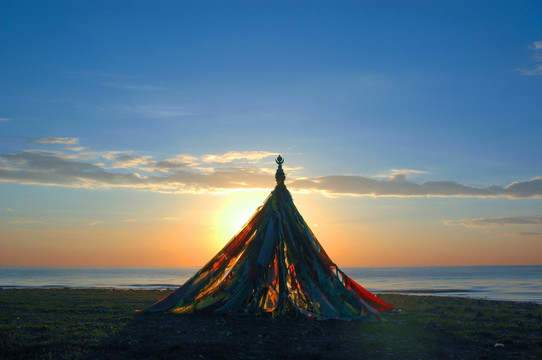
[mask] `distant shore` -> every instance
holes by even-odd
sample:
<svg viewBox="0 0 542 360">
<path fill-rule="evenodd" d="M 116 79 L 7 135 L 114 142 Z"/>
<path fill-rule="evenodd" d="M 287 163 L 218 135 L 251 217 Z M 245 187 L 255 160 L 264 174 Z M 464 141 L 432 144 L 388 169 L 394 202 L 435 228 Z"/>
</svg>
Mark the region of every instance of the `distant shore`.
<svg viewBox="0 0 542 360">
<path fill-rule="evenodd" d="M 479 300 L 449 297 L 384 294 L 379 296 L 402 311 L 385 316 L 385 321 L 317 321 L 299 317 L 277 318 L 232 317 L 207 315 L 139 314 L 134 310 L 143 308 L 166 295 L 170 291 L 148 290 L 74 289 L 3 289 L 0 293 L 0 359 L 130 359 L 134 358 L 149 359 L 376 359 L 542 359 L 542 304 Z"/>
</svg>

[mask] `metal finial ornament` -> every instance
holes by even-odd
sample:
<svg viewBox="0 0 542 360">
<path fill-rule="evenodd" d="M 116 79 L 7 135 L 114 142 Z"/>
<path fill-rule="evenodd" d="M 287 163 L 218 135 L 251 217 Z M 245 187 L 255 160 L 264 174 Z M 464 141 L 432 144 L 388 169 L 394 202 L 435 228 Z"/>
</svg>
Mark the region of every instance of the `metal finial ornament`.
<svg viewBox="0 0 542 360">
<path fill-rule="evenodd" d="M 283 159 L 280 154 L 276 159 L 275 161 L 278 165 L 278 168 L 276 172 L 275 177 L 277 184 L 283 184 L 285 180 L 285 176 L 284 172 L 282 168 L 282 164 L 284 163 L 284 159 Z"/>
</svg>

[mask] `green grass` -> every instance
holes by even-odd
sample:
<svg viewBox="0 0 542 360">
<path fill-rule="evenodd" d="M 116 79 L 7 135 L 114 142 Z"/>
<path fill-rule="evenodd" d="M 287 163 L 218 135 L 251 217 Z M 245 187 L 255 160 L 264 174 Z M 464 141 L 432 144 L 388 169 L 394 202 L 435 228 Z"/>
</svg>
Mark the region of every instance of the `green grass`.
<svg viewBox="0 0 542 360">
<path fill-rule="evenodd" d="M 167 313 L 137 314 L 134 310 L 143 308 L 164 296 L 167 292 L 157 291 L 50 289 L 0 290 L 0 359 L 130 359 L 134 358 L 149 359 L 231 359 L 235 358 L 256 359 L 264 358 L 275 359 L 469 359 L 542 359 L 542 305 L 440 297 L 390 295 L 381 295 L 383 299 L 402 311 L 386 316 L 384 322 L 358 321 L 317 321 L 296 317 L 274 319 L 192 315 L 176 315 Z M 497 343 L 505 345 L 495 347 Z"/>
<path fill-rule="evenodd" d="M 35 358 L 51 359 L 66 358 L 79 358 L 89 349 L 96 348 L 103 340 L 115 335 L 134 317 L 134 310 L 151 303 L 164 294 L 157 291 L 135 291 L 56 289 L 4 290 L 0 292 L 0 357 L 24 359 Z"/>
</svg>

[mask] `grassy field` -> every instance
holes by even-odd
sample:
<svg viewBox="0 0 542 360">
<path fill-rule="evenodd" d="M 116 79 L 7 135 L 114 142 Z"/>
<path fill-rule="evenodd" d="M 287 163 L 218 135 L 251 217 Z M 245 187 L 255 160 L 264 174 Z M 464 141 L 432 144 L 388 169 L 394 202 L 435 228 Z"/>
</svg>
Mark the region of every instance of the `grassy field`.
<svg viewBox="0 0 542 360">
<path fill-rule="evenodd" d="M 383 299 L 403 311 L 387 316 L 385 322 L 355 321 L 316 321 L 298 317 L 273 319 L 265 318 L 188 315 L 177 315 L 164 313 L 142 314 L 133 311 L 142 308 L 168 294 L 160 291 L 50 289 L 0 290 L 0 359 L 251 359 L 542 359 L 542 305 L 440 297 L 390 295 L 381 295 Z"/>
</svg>

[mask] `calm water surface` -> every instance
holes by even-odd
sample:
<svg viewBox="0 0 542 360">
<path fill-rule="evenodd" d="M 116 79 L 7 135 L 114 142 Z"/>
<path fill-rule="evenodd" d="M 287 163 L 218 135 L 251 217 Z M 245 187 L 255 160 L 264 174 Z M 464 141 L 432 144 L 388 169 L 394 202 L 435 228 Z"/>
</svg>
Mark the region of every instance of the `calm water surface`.
<svg viewBox="0 0 542 360">
<path fill-rule="evenodd" d="M 519 301 L 542 303 L 542 266 L 475 266 L 471 267 L 409 267 L 367 268 L 363 267 L 341 268 L 345 273 L 370 291 L 378 293 L 386 293 L 425 294 L 445 296 L 456 296 L 496 300 Z M 118 268 L 104 267 L 96 268 L 74 267 L 0 267 L 0 288 L 24 287 L 39 288 L 63 287 L 82 288 L 152 289 L 165 289 L 176 288 L 197 272 L 198 268 Z"/>
</svg>

